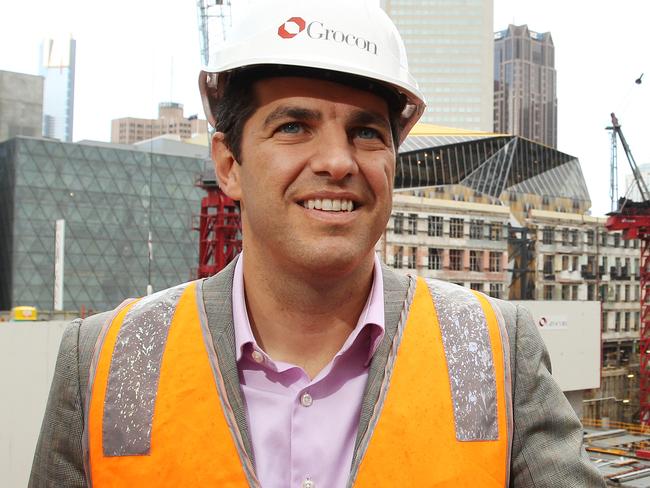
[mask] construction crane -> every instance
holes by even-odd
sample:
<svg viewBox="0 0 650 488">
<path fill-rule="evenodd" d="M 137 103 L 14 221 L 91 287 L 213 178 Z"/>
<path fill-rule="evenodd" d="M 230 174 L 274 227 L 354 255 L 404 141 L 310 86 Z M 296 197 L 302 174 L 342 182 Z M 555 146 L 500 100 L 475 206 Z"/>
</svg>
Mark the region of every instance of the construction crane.
<svg viewBox="0 0 650 488">
<path fill-rule="evenodd" d="M 624 136 L 617 117 L 612 112 L 611 117 L 612 124 L 611 129 L 613 134 L 619 138 L 623 147 L 641 197 L 642 202 L 634 202 L 624 197 L 619 200 L 617 210 L 609 213 L 608 218 L 605 225 L 608 231 L 621 231 L 624 239 L 638 239 L 640 243 L 640 315 L 639 366 L 639 385 L 640 423 L 644 425 L 650 425 L 650 193 Z"/>
<path fill-rule="evenodd" d="M 199 264 L 195 274 L 199 278 L 211 276 L 225 267 L 241 251 L 241 225 L 238 205 L 220 189 L 210 160 L 207 160 L 203 173 L 197 176 L 196 184 L 208 194 L 201 200 L 201 211 L 197 218 L 193 219 L 193 229 L 199 231 Z M 208 64 L 211 48 L 224 40 L 232 20 L 230 0 L 197 0 L 198 26 L 199 30 L 201 59 L 204 65 Z M 207 137 L 209 145 L 211 137 Z"/>
</svg>

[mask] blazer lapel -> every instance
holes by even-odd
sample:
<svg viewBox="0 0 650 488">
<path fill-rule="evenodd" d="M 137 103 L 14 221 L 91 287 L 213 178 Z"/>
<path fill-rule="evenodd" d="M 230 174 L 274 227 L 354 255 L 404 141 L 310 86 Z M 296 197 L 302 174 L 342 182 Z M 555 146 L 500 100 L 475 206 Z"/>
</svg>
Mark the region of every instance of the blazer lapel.
<svg viewBox="0 0 650 488">
<path fill-rule="evenodd" d="M 203 284 L 203 297 L 208 323 L 217 355 L 219 366 L 224 382 L 228 401 L 234 413 L 237 425 L 241 435 L 246 452 L 254 465 L 254 460 L 249 431 L 247 422 L 245 405 L 241 391 L 235 352 L 235 338 L 232 309 L 232 286 L 236 259 L 219 273 L 205 280 Z"/>
</svg>

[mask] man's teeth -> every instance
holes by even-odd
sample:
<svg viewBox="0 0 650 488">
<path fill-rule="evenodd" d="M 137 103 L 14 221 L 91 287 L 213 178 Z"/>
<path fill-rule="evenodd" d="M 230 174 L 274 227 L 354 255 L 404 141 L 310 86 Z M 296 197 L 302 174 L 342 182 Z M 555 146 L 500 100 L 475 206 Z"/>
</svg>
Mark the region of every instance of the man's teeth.
<svg viewBox="0 0 650 488">
<path fill-rule="evenodd" d="M 310 209 L 314 209 L 326 211 L 341 211 L 350 212 L 354 209 L 354 205 L 351 200 L 341 199 L 310 199 L 303 202 L 303 207 Z"/>
</svg>

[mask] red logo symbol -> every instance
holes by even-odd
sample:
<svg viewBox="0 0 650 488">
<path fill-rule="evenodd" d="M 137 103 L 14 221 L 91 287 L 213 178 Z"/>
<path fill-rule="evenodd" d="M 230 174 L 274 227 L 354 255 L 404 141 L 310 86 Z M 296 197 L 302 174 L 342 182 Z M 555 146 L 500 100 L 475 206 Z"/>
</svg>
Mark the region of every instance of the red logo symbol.
<svg viewBox="0 0 650 488">
<path fill-rule="evenodd" d="M 299 17 L 292 17 L 283 24 L 278 28 L 278 34 L 281 38 L 288 39 L 293 38 L 305 29 L 306 25 L 305 20 Z"/>
</svg>

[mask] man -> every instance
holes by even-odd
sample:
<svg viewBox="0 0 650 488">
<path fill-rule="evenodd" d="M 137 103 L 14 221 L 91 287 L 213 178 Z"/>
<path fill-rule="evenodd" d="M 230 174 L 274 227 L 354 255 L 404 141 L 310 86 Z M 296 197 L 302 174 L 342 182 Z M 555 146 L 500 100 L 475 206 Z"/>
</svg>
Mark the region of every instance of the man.
<svg viewBox="0 0 650 488">
<path fill-rule="evenodd" d="M 548 356 L 528 314 L 508 304 L 445 283 L 401 277 L 381 266 L 373 250 L 389 219 L 397 148 L 424 110 L 424 100 L 409 74 L 400 35 L 382 11 L 363 2 L 284 1 L 260 3 L 234 32 L 199 78 L 209 120 L 216 128 L 211 151 L 222 190 L 241 204 L 243 253 L 218 276 L 172 288 L 71 325 L 64 337 L 29 486 L 245 486 L 323 488 L 351 486 L 437 486 L 592 487 L 605 485 L 581 448 L 581 425 L 549 374 Z"/>
</svg>

